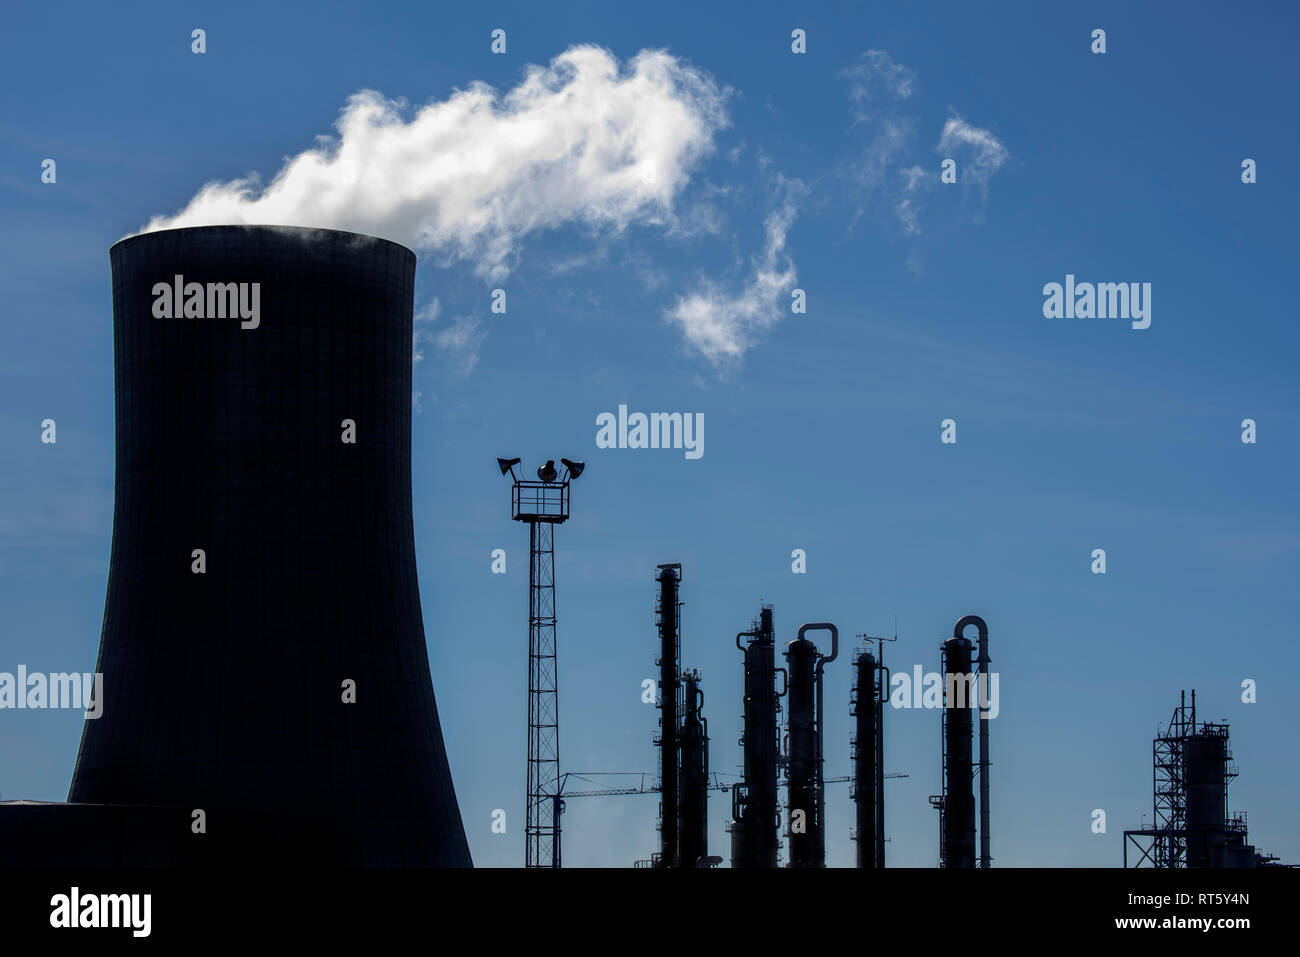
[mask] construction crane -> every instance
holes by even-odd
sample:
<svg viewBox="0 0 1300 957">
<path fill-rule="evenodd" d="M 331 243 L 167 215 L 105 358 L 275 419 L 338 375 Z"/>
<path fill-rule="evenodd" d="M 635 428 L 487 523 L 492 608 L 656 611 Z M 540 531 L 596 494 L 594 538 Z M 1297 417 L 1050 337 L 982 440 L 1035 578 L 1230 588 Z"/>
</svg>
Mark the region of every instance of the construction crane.
<svg viewBox="0 0 1300 957">
<path fill-rule="evenodd" d="M 559 824 L 560 816 L 565 810 L 565 800 L 569 798 L 604 797 L 661 793 L 661 787 L 652 783 L 653 775 L 647 772 L 565 772 L 560 776 L 556 790 L 552 798 L 553 831 L 557 836 L 561 833 Z M 636 786 L 616 788 L 594 788 L 576 791 L 567 791 L 569 777 L 593 784 L 592 778 L 613 776 L 637 777 L 638 781 Z M 712 772 L 713 781 L 708 785 L 708 790 L 729 791 L 733 785 L 718 781 L 718 772 Z M 557 837 L 555 852 L 556 867 L 561 866 L 561 846 Z"/>
<path fill-rule="evenodd" d="M 565 800 L 569 798 L 621 796 L 625 795 L 659 793 L 660 788 L 647 783 L 652 776 L 645 772 L 566 772 L 559 776 L 555 791 L 552 796 L 553 833 L 555 837 L 554 848 L 554 866 L 558 868 L 562 866 L 560 817 L 565 809 Z M 576 791 L 566 791 L 569 777 L 593 783 L 590 779 L 594 777 L 610 777 L 613 776 L 631 776 L 640 778 L 637 787 L 611 788 L 598 788 Z"/>
<path fill-rule="evenodd" d="M 572 798 L 604 797 L 651 794 L 659 794 L 662 788 L 652 783 L 653 775 L 648 772 L 564 772 L 559 778 L 556 791 L 552 796 L 553 832 L 556 836 L 555 845 L 555 867 L 561 867 L 560 816 L 565 810 L 565 800 Z M 634 777 L 639 779 L 636 786 L 616 788 L 596 788 L 574 791 L 565 790 L 570 777 L 593 784 L 592 778 L 615 776 Z M 718 780 L 719 772 L 711 772 L 712 782 L 707 786 L 710 791 L 730 791 L 734 785 Z M 850 776 L 840 776 L 825 779 L 825 783 L 849 783 L 854 779 Z M 904 772 L 887 772 L 884 778 L 907 778 L 908 774 Z"/>
</svg>

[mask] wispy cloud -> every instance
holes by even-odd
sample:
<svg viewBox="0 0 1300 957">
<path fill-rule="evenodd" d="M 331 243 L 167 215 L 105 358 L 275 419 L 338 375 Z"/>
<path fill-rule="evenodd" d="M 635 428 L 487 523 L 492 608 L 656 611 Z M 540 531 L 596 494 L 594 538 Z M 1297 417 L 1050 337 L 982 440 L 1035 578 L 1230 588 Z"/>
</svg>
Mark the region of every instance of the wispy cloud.
<svg viewBox="0 0 1300 957">
<path fill-rule="evenodd" d="M 885 51 L 870 50 L 862 54 L 857 63 L 841 71 L 850 105 L 851 129 L 866 132 L 866 140 L 844 167 L 849 179 L 855 183 L 863 206 L 877 201 L 891 212 L 894 224 L 904 235 L 914 241 L 924 233 L 928 195 L 940 184 L 936 169 L 916 163 L 918 118 L 905 110 L 918 82 L 915 72 L 896 61 Z M 973 193 L 976 200 L 963 204 L 976 220 L 980 219 L 987 201 L 990 180 L 1010 154 L 993 132 L 973 125 L 954 113 L 943 126 L 937 152 L 958 161 L 958 183 L 962 185 L 964 199 Z M 907 261 L 917 271 L 920 262 L 915 245 Z"/>
<path fill-rule="evenodd" d="M 909 68 L 896 62 L 886 51 L 873 49 L 863 53 L 855 64 L 841 71 L 850 105 L 851 127 L 867 131 L 868 142 L 849 163 L 849 175 L 868 202 L 873 194 L 881 190 L 907 236 L 920 234 L 918 204 L 915 198 L 900 196 L 899 192 L 910 193 L 925 183 L 924 173 L 919 166 L 903 167 L 904 157 L 914 148 L 916 120 L 902 112 L 899 104 L 912 96 L 916 83 L 916 74 Z"/>
<path fill-rule="evenodd" d="M 944 125 L 937 149 L 939 153 L 956 158 L 961 156 L 959 182 L 971 183 L 978 189 L 981 206 L 987 201 L 989 181 L 1010 155 L 1001 141 L 989 130 L 971 125 L 955 113 Z"/>
<path fill-rule="evenodd" d="M 435 344 L 442 351 L 448 354 L 462 375 L 467 376 L 473 372 L 479 360 L 480 347 L 486 336 L 486 330 L 482 328 L 483 320 L 479 315 L 462 315 L 454 318 L 449 326 L 438 332 L 435 337 Z"/>
<path fill-rule="evenodd" d="M 412 359 L 413 365 L 419 365 L 425 358 L 424 346 L 429 344 L 448 357 L 461 375 L 468 376 L 475 370 L 479 359 L 480 348 L 487 335 L 481 317 L 476 315 L 460 315 L 451 319 L 450 324 L 433 327 L 440 322 L 443 310 L 439 299 L 435 298 L 415 312 L 414 321 Z M 416 408 L 420 408 L 420 389 L 413 391 L 413 402 Z"/>
<path fill-rule="evenodd" d="M 730 289 L 711 279 L 704 279 L 694 291 L 678 298 L 665 316 L 681 328 L 688 347 L 706 358 L 718 369 L 724 372 L 734 367 L 762 333 L 787 314 L 791 293 L 797 282 L 796 266 L 786 250 L 787 234 L 797 214 L 796 200 L 807 193 L 802 181 L 778 177 L 779 202 L 776 209 L 769 213 L 764 222 L 765 243 L 762 253 L 752 258 L 749 275 L 739 289 Z"/>
<path fill-rule="evenodd" d="M 921 231 L 918 219 L 916 206 L 911 198 L 904 198 L 895 203 L 895 212 L 906 234 L 910 236 L 919 235 Z"/>
<path fill-rule="evenodd" d="M 894 61 L 886 51 L 872 49 L 864 52 L 856 63 L 842 70 L 840 75 L 846 82 L 853 127 L 864 126 L 870 129 L 870 142 L 852 163 L 854 178 L 869 191 L 881 185 L 898 162 L 898 158 L 909 146 L 914 136 L 914 121 L 898 112 L 896 103 L 911 97 L 916 79 L 913 71 Z"/>
<path fill-rule="evenodd" d="M 726 94 L 709 75 L 662 51 L 643 51 L 622 65 L 604 48 L 572 46 L 545 67 L 528 66 L 520 83 L 503 95 L 480 81 L 419 109 L 408 121 L 406 103 L 366 89 L 350 97 L 337 122 L 337 137 L 320 137 L 316 146 L 290 158 L 265 188 L 257 175 L 206 185 L 176 216 L 154 216 L 144 230 L 211 224 L 296 225 L 346 229 L 373 234 L 474 264 L 475 271 L 489 281 L 499 281 L 512 269 L 522 240 L 540 230 L 571 224 L 618 233 L 631 224 L 678 226 L 674 204 L 698 160 L 712 150 L 714 133 L 727 125 Z"/>
<path fill-rule="evenodd" d="M 914 71 L 894 61 L 886 51 L 872 49 L 863 53 L 855 64 L 841 71 L 841 76 L 848 81 L 848 94 L 852 104 L 855 122 L 865 122 L 871 119 L 878 103 L 883 99 L 907 99 L 912 95 L 916 78 Z"/>
<path fill-rule="evenodd" d="M 421 324 L 432 323 L 437 321 L 441 313 L 441 304 L 439 299 L 435 298 L 415 312 L 414 319 L 412 356 L 413 365 L 418 365 L 424 358 L 422 343 L 432 341 L 433 333 Z"/>
<path fill-rule="evenodd" d="M 891 171 L 897 167 L 900 156 L 909 146 L 914 134 L 913 123 L 909 120 L 891 117 L 878 119 L 874 124 L 874 136 L 854 165 L 854 171 L 860 184 L 870 190 L 880 185 Z"/>
<path fill-rule="evenodd" d="M 901 170 L 902 177 L 904 182 L 904 190 L 907 192 L 912 192 L 920 186 L 925 184 L 933 174 L 922 167 L 915 165 Z"/>
</svg>

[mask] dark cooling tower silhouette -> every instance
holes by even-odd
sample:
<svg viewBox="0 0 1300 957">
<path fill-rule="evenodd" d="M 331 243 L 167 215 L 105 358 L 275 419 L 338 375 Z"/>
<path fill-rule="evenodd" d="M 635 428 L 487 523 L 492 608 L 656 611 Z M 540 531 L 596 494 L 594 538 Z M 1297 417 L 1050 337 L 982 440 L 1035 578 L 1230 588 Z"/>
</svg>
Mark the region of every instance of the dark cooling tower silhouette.
<svg viewBox="0 0 1300 957">
<path fill-rule="evenodd" d="M 342 865 L 468 866 L 471 863 L 442 738 L 418 598 L 411 498 L 412 316 L 415 255 L 390 241 L 332 230 L 227 225 L 145 233 L 117 243 L 111 250 L 115 357 L 116 481 L 113 541 L 98 670 L 104 673 L 104 715 L 86 722 L 68 801 L 204 809 L 208 841 L 251 840 L 230 822 L 267 819 L 284 847 Z M 254 320 L 237 314 L 240 286 Z"/>
</svg>

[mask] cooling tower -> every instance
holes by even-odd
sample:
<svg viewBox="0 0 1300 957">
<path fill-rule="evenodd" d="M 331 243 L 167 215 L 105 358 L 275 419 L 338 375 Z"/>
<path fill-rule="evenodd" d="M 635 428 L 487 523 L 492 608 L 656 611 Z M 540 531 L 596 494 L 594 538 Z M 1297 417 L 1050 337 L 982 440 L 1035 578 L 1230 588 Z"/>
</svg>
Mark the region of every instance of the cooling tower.
<svg viewBox="0 0 1300 957">
<path fill-rule="evenodd" d="M 238 842 L 242 834 L 228 823 L 246 815 L 273 819 L 287 846 L 316 847 L 321 859 L 342 866 L 467 866 L 471 863 L 443 741 L 425 643 L 414 550 L 411 477 L 411 381 L 414 254 L 395 243 L 350 233 L 296 228 L 221 226 L 159 231 L 126 239 L 112 247 L 116 444 L 114 524 L 106 605 L 97 667 L 104 675 L 104 715 L 86 722 L 68 801 L 203 809 L 208 839 Z"/>
</svg>

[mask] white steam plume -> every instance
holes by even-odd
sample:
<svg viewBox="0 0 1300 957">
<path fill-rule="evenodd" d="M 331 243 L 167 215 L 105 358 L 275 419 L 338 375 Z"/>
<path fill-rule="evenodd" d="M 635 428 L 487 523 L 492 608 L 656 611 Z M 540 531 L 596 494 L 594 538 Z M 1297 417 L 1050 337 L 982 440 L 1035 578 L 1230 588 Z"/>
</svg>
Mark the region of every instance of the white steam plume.
<svg viewBox="0 0 1300 957">
<path fill-rule="evenodd" d="M 482 82 L 420 108 L 409 121 L 403 119 L 404 104 L 367 89 L 351 96 L 336 125 L 339 135 L 289 159 L 268 187 L 256 176 L 208 184 L 175 216 L 155 216 L 142 231 L 201 225 L 234 224 L 291 225 L 342 229 L 371 234 L 471 262 L 483 279 L 498 280 L 508 274 L 521 239 L 531 233 L 571 222 L 619 232 L 631 223 L 672 224 L 674 203 L 696 161 L 712 149 L 714 133 L 728 124 L 724 106 L 727 94 L 711 77 L 663 51 L 643 51 L 622 66 L 607 50 L 588 45 L 571 47 L 545 67 L 528 66 L 520 83 L 503 95 Z"/>
</svg>

